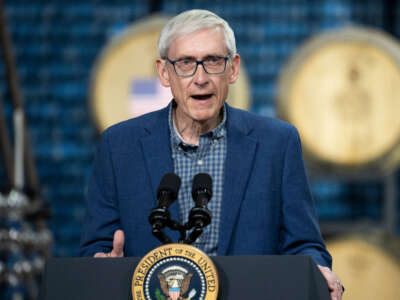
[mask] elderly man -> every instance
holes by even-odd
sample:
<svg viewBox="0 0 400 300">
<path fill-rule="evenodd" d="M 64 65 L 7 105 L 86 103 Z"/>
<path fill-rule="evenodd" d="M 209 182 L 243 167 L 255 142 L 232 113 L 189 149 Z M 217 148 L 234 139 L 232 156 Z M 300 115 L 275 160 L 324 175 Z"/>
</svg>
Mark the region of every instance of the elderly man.
<svg viewBox="0 0 400 300">
<path fill-rule="evenodd" d="M 203 10 L 192 10 L 180 14 L 168 22 L 161 32 L 158 45 L 160 57 L 155 63 L 162 86 L 171 88 L 173 99 L 169 106 L 163 109 L 113 126 L 104 132 L 96 157 L 88 191 L 87 212 L 82 238 L 81 255 L 100 257 L 141 256 L 158 245 L 157 240 L 151 236 L 147 217 L 155 203 L 157 187 L 164 173 L 175 172 L 182 180 L 178 201 L 170 207 L 173 218 L 185 223 L 193 203 L 190 190 L 192 177 L 198 173 L 209 173 L 213 179 L 213 197 L 209 205 L 213 215 L 212 222 L 194 245 L 211 255 L 268 254 L 298 254 L 309 255 L 316 262 L 327 281 L 333 299 L 341 299 L 342 287 L 338 278 L 330 269 L 331 260 L 320 234 L 313 203 L 305 175 L 298 133 L 293 126 L 278 120 L 266 118 L 233 108 L 225 103 L 229 86 L 237 80 L 239 74 L 240 58 L 236 51 L 234 34 L 228 23 L 213 13 Z M 167 233 L 177 240 L 177 232 Z"/>
</svg>

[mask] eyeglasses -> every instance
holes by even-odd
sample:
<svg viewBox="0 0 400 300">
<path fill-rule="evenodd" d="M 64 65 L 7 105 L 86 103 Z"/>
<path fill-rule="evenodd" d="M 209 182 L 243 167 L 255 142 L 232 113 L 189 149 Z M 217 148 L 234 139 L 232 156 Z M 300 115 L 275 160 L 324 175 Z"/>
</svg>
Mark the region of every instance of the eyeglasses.
<svg viewBox="0 0 400 300">
<path fill-rule="evenodd" d="M 194 58 L 183 58 L 175 60 L 171 60 L 167 57 L 163 58 L 173 65 L 175 71 L 178 76 L 183 77 L 188 77 L 192 76 L 196 73 L 198 65 L 202 65 L 204 70 L 208 74 L 221 74 L 225 72 L 226 67 L 226 63 L 230 56 L 223 57 L 217 56 L 209 56 L 204 59 L 199 61 Z"/>
</svg>

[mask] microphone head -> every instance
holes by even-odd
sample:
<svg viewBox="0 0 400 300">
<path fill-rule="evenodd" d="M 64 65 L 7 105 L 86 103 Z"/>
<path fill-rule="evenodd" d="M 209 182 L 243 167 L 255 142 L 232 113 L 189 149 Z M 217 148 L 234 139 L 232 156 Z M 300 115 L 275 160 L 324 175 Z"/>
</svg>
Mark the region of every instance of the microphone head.
<svg viewBox="0 0 400 300">
<path fill-rule="evenodd" d="M 166 201 L 166 203 L 162 203 L 162 206 L 166 206 L 167 207 L 172 204 L 173 201 L 176 200 L 181 183 L 181 179 L 175 174 L 173 173 L 166 173 L 162 178 L 159 186 L 157 192 L 157 197 L 161 203 Z M 166 194 L 168 194 L 168 197 L 165 197 Z"/>
<path fill-rule="evenodd" d="M 207 199 L 208 202 L 212 196 L 212 179 L 210 175 L 205 173 L 200 173 L 196 175 L 195 175 L 193 180 L 192 189 L 192 196 L 195 201 L 200 193 L 204 195 Z"/>
</svg>

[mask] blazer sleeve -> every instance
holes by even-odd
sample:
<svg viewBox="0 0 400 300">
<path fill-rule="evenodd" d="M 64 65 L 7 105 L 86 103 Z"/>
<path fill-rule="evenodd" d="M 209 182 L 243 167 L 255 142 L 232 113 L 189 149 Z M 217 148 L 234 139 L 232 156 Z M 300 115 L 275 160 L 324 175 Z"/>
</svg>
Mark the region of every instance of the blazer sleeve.
<svg viewBox="0 0 400 300">
<path fill-rule="evenodd" d="M 315 263 L 324 266 L 331 267 L 332 259 L 326 248 L 321 235 L 314 204 L 309 188 L 302 157 L 301 145 L 299 135 L 295 128 L 291 126 L 288 136 L 286 149 L 284 157 L 282 185 L 281 219 L 282 221 L 280 229 L 280 252 L 283 254 L 301 254 L 311 256 Z"/>
<path fill-rule="evenodd" d="M 86 201 L 86 213 L 84 221 L 81 239 L 80 256 L 92 256 L 97 252 L 109 252 L 112 250 L 113 236 L 114 232 L 120 228 L 120 219 L 117 199 L 117 195 L 111 149 L 108 134 L 108 130 L 103 134 L 97 150 L 88 186 Z"/>
</svg>

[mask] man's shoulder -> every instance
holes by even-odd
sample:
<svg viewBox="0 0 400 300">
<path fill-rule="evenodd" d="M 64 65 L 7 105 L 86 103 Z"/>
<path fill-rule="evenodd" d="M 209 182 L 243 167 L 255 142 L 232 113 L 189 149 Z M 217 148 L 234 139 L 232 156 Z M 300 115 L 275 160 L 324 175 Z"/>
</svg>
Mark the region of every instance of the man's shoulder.
<svg viewBox="0 0 400 300">
<path fill-rule="evenodd" d="M 130 134 L 133 132 L 139 134 L 147 129 L 145 128 L 150 128 L 154 126 L 158 126 L 160 121 L 161 122 L 164 120 L 166 123 L 168 119 L 168 106 L 159 110 L 155 111 L 133 118 L 112 125 L 106 129 L 103 133 L 103 135 L 112 136 L 116 136 Z"/>
<path fill-rule="evenodd" d="M 234 122 L 239 126 L 246 127 L 247 130 L 253 134 L 262 135 L 267 135 L 271 137 L 271 135 L 275 136 L 280 136 L 289 134 L 294 132 L 297 133 L 297 129 L 292 125 L 282 120 L 272 117 L 265 116 L 235 108 L 230 107 L 230 113 Z"/>
<path fill-rule="evenodd" d="M 136 149 L 136 145 L 141 139 L 153 134 L 165 136 L 167 135 L 166 131 L 168 131 L 168 107 L 167 107 L 160 110 L 148 113 L 141 116 L 117 123 L 107 128 L 102 134 L 100 144 L 107 144 L 111 151 L 121 153 L 130 152 Z"/>
</svg>

